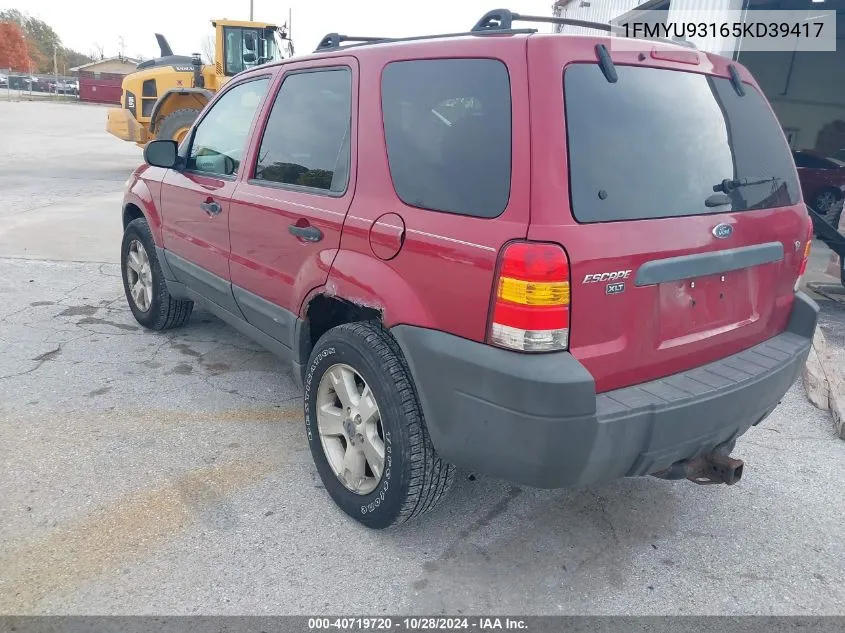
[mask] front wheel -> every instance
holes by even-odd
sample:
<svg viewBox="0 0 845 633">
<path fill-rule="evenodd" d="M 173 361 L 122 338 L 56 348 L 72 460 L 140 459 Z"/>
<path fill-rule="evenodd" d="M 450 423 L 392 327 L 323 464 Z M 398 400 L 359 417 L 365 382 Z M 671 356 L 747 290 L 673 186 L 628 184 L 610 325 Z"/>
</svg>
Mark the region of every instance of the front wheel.
<svg viewBox="0 0 845 633">
<path fill-rule="evenodd" d="M 312 352 L 305 377 L 304 396 L 306 431 L 315 465 L 326 489 L 337 505 L 349 515 L 370 528 L 379 529 L 403 523 L 432 509 L 446 494 L 454 479 L 454 467 L 442 461 L 436 453 L 428 434 L 410 372 L 398 344 L 377 321 L 340 325 L 323 335 Z"/>
<path fill-rule="evenodd" d="M 158 125 L 156 132 L 156 138 L 163 140 L 172 140 L 180 144 L 187 134 L 201 111 L 197 109 L 181 109 L 176 110 L 165 117 Z"/>
<path fill-rule="evenodd" d="M 158 259 L 152 234 L 146 219 L 138 218 L 129 223 L 125 229 L 121 247 L 121 269 L 125 293 L 129 306 L 137 322 L 146 328 L 158 331 L 178 327 L 186 323 L 190 317 L 193 307 L 193 301 L 173 299 L 168 290 Z"/>
</svg>

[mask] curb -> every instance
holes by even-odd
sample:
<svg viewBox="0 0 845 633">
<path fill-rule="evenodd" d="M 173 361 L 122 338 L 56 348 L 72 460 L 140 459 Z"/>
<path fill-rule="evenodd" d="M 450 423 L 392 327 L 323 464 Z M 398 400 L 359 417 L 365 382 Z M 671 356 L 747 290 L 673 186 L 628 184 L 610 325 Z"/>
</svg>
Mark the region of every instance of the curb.
<svg viewBox="0 0 845 633">
<path fill-rule="evenodd" d="M 808 398 L 813 405 L 820 409 L 830 411 L 838 437 L 845 440 L 845 379 L 839 370 L 836 362 L 828 350 L 827 343 L 821 328 L 817 327 L 813 339 L 811 350 L 802 372 L 803 379 Z"/>
</svg>

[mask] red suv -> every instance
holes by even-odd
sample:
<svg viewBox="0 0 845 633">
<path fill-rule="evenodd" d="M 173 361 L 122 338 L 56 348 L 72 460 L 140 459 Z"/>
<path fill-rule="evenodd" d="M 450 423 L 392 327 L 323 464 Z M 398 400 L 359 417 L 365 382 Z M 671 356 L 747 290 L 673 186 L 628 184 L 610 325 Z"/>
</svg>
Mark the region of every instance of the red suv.
<svg viewBox="0 0 845 633">
<path fill-rule="evenodd" d="M 644 475 L 733 484 L 741 475 L 743 463 L 729 456 L 738 437 L 768 416 L 795 380 L 808 354 L 819 308 L 797 288 L 809 254 L 810 223 L 787 142 L 773 113 L 749 72 L 730 60 L 654 40 L 614 48 L 613 38 L 553 35 L 513 27 L 519 16 L 501 11 L 486 15 L 472 31 L 462 35 L 362 42 L 333 34 L 313 54 L 239 73 L 209 104 L 183 142 L 153 141 L 127 188 L 123 209 L 122 269 L 128 304 L 139 323 L 156 331 L 185 324 L 195 302 L 292 363 L 303 384 L 305 429 L 317 469 L 330 495 L 345 512 L 373 529 L 401 523 L 432 508 L 451 486 L 455 465 L 529 486 L 562 487 Z"/>
</svg>

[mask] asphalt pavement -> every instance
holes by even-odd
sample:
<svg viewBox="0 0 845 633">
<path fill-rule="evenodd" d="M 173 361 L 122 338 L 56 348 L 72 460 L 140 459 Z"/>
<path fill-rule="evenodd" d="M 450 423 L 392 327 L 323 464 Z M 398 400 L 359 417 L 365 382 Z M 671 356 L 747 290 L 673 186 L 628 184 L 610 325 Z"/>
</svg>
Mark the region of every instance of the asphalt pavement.
<svg viewBox="0 0 845 633">
<path fill-rule="evenodd" d="M 140 160 L 140 150 L 105 133 L 105 109 L 96 106 L 0 102 L 0 206 L 0 613 L 31 614 L 629 614 L 845 614 L 845 521 L 845 443 L 835 438 L 829 415 L 812 407 L 797 384 L 767 421 L 741 438 L 734 453 L 747 462 L 743 480 L 733 488 L 636 478 L 598 487 L 543 492 L 463 472 L 446 503 L 412 525 L 381 532 L 368 531 L 342 514 L 329 499 L 312 464 L 303 428 L 300 395 L 285 365 L 205 312 L 197 311 L 186 328 L 161 334 L 141 330 L 125 304 L 118 266 L 121 189 L 130 171 Z M 845 346 L 843 305 L 820 296 L 829 344 Z"/>
</svg>

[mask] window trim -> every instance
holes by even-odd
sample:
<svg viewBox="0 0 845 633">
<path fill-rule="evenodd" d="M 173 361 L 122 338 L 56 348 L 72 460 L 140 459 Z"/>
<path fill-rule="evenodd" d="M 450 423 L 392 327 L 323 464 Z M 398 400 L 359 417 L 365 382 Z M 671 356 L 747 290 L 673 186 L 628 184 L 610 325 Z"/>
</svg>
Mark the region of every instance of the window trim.
<svg viewBox="0 0 845 633">
<path fill-rule="evenodd" d="M 230 181 L 237 181 L 238 173 L 230 175 L 207 172 L 187 168 L 191 150 L 194 143 L 196 131 L 205 119 L 218 103 L 229 91 L 246 84 L 264 79 L 268 80 L 267 88 L 254 114 L 250 129 L 254 126 L 271 86 L 273 77 L 272 73 L 263 73 L 259 75 L 250 76 L 236 82 L 229 81 L 223 90 L 219 91 L 213 100 L 207 105 L 199 118 L 195 121 L 187 138 L 188 142 L 184 146 L 184 151 L 179 151 L 179 156 L 185 160 L 186 167 L 182 169 L 182 173 L 200 175 Z M 252 136 L 248 134 L 245 149 L 248 150 Z"/>
<path fill-rule="evenodd" d="M 507 61 L 498 57 L 486 56 L 461 56 L 457 57 L 448 55 L 428 58 L 405 58 L 393 59 L 384 64 L 379 75 L 379 104 L 382 133 L 381 137 L 388 174 L 394 194 L 399 202 L 409 208 L 416 209 L 430 213 L 435 213 L 453 216 L 486 220 L 494 220 L 503 216 L 510 208 L 513 195 L 515 157 L 514 152 L 514 84 L 509 65 Z M 418 206 L 405 201 L 398 192 L 391 168 L 387 142 L 384 112 L 384 76 L 387 69 L 391 65 L 409 62 L 466 61 L 475 61 L 478 60 L 496 61 L 504 67 L 508 83 L 508 96 L 510 103 L 510 121 L 511 127 L 510 150 L 510 175 L 508 196 L 502 211 L 494 216 L 483 216 Z"/>
<path fill-rule="evenodd" d="M 318 195 L 323 197 L 342 198 L 346 196 L 349 191 L 353 178 L 352 170 L 353 142 L 353 132 L 356 128 L 355 119 L 354 99 L 356 91 L 356 76 L 351 66 L 347 64 L 335 64 L 323 66 L 315 66 L 290 70 L 283 73 L 268 111 L 262 123 L 260 137 L 246 182 L 251 185 L 295 192 Z M 280 92 L 288 78 L 293 76 L 318 72 L 327 72 L 340 70 L 347 71 L 350 79 L 349 124 L 350 135 L 349 146 L 349 171 L 345 187 L 342 192 L 335 192 L 325 189 L 255 178 L 261 148 L 269 121 Z"/>
</svg>

